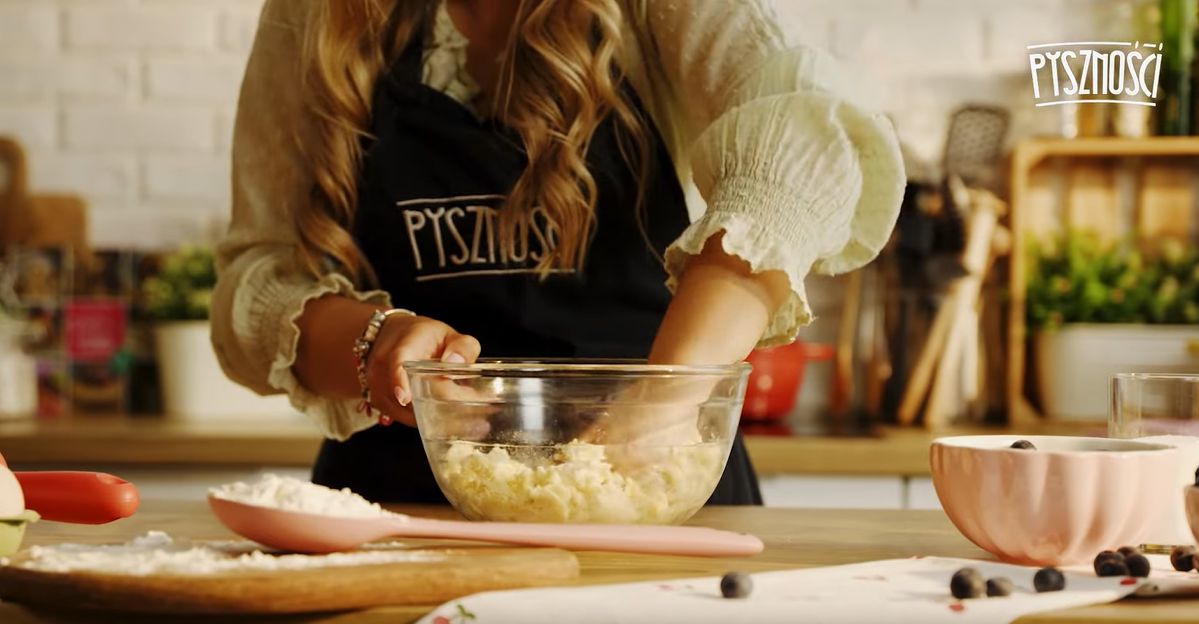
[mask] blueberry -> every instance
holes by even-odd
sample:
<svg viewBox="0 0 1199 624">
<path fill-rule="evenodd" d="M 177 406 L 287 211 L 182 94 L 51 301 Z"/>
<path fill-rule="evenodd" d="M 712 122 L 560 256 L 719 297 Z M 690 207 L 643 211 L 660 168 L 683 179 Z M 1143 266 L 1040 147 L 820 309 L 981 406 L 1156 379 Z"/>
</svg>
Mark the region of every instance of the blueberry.
<svg viewBox="0 0 1199 624">
<path fill-rule="evenodd" d="M 1034 577 L 1033 584 L 1037 592 L 1043 592 L 1060 591 L 1064 589 L 1066 583 L 1064 575 L 1058 569 L 1051 567 L 1046 567 L 1037 571 Z"/>
<path fill-rule="evenodd" d="M 990 597 L 1005 597 L 1010 595 L 1014 591 L 1014 586 L 1011 580 L 1005 577 L 998 577 L 986 580 L 986 595 Z"/>
<path fill-rule="evenodd" d="M 973 568 L 962 568 L 953 575 L 950 585 L 951 593 L 955 598 L 960 599 L 978 598 L 984 594 L 986 590 L 986 584 L 984 579 L 980 572 Z"/>
<path fill-rule="evenodd" d="M 721 594 L 726 598 L 747 598 L 752 591 L 753 585 L 752 577 L 746 573 L 740 572 L 729 572 L 722 577 L 720 584 Z"/>
<path fill-rule="evenodd" d="M 1123 554 L 1113 551 L 1104 551 L 1095 555 L 1095 574 L 1099 574 L 1099 567 L 1108 562 L 1123 562 Z"/>
<path fill-rule="evenodd" d="M 1197 551 L 1196 547 L 1192 546 L 1177 546 L 1170 552 L 1170 561 L 1175 570 L 1185 572 L 1194 569 L 1193 557 Z"/>
<path fill-rule="evenodd" d="M 1036 450 L 1035 445 L 1029 441 L 1021 439 L 1016 441 L 1011 444 L 1010 448 L 1014 449 L 1031 450 Z"/>
<path fill-rule="evenodd" d="M 1134 555 L 1141 554 L 1141 552 L 1138 548 L 1131 546 L 1124 546 L 1119 548 L 1117 552 L 1126 558 Z"/>
<path fill-rule="evenodd" d="M 1150 577 L 1151 566 L 1149 560 L 1143 555 L 1139 553 L 1126 557 L 1125 562 L 1131 576 L 1142 578 Z"/>
<path fill-rule="evenodd" d="M 1097 576 L 1104 577 L 1130 576 L 1130 568 L 1124 560 L 1109 560 L 1102 563 L 1097 570 Z"/>
</svg>

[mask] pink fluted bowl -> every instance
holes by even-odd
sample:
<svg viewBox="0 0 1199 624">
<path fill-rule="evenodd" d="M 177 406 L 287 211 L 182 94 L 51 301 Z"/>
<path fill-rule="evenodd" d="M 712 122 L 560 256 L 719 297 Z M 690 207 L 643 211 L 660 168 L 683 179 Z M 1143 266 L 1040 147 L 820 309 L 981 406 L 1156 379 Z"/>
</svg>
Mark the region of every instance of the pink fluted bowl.
<svg viewBox="0 0 1199 624">
<path fill-rule="evenodd" d="M 966 538 L 1003 561 L 1023 565 L 1049 566 L 1090 562 L 1102 550 L 1137 544 L 1160 508 L 1179 494 L 1175 481 L 1174 447 L 1130 440 L 1060 436 L 989 435 L 939 438 L 930 446 L 931 476 L 941 505 L 952 522 Z M 1011 449 L 1012 442 L 1023 439 L 1034 443 L 1036 450 Z"/>
</svg>

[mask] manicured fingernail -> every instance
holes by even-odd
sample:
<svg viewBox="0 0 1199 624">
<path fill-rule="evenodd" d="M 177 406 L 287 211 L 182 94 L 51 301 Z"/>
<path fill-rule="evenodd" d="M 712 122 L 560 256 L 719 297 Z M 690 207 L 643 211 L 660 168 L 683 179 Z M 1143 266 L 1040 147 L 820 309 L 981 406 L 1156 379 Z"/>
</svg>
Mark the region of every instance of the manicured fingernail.
<svg viewBox="0 0 1199 624">
<path fill-rule="evenodd" d="M 450 363 L 461 364 L 466 362 L 465 358 L 461 355 L 455 352 L 452 352 L 443 357 L 443 362 Z"/>
<path fill-rule="evenodd" d="M 404 389 L 398 386 L 395 390 L 395 396 L 398 403 L 402 406 L 407 406 L 410 401 L 410 396 L 408 392 Z"/>
</svg>

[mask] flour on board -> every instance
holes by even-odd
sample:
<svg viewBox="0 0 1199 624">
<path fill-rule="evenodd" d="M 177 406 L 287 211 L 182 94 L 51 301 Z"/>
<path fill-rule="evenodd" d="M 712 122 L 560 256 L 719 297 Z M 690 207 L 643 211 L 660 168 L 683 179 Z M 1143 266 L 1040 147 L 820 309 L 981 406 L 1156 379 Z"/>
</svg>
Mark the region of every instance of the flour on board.
<svg viewBox="0 0 1199 624">
<path fill-rule="evenodd" d="M 442 555 L 425 551 L 414 551 L 399 543 L 369 544 L 359 551 L 321 555 L 273 554 L 264 551 L 255 543 L 244 541 L 198 542 L 176 539 L 161 531 L 151 531 L 124 544 L 62 544 L 32 547 L 17 557 L 0 561 L 1 565 L 52 573 L 89 572 L 113 575 L 141 576 L 156 575 L 204 575 L 235 572 L 288 571 L 317 568 L 436 561 L 444 559 Z"/>
</svg>

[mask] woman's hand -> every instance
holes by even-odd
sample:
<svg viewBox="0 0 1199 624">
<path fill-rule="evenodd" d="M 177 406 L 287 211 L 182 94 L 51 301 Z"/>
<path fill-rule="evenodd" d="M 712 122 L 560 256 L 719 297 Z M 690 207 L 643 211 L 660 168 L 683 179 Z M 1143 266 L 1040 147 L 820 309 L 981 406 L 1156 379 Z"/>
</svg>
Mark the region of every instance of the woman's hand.
<svg viewBox="0 0 1199 624">
<path fill-rule="evenodd" d="M 660 379 L 633 382 L 609 399 L 598 416 L 582 437 L 587 441 L 600 444 L 627 446 L 672 446 L 702 442 L 698 418 L 700 405 L 709 399 L 714 385 L 710 380 L 679 378 L 670 380 Z"/>
<path fill-rule="evenodd" d="M 415 424 L 411 408 L 411 386 L 402 366 L 403 361 L 429 359 L 472 364 L 479 356 L 480 346 L 475 338 L 457 332 L 446 324 L 426 317 L 401 316 L 395 315 L 385 321 L 371 350 L 367 363 L 367 380 L 373 407 L 394 420 L 410 425 Z M 327 296 L 309 302 L 297 322 L 300 331 L 299 344 L 293 370 L 301 384 L 309 391 L 325 397 L 348 400 L 361 396 L 353 348 L 378 306 L 341 296 Z M 445 388 L 446 393 L 453 393 L 455 388 Z"/>
<path fill-rule="evenodd" d="M 368 357 L 367 366 L 367 381 L 373 407 L 396 421 L 415 427 L 415 421 L 411 408 L 412 392 L 410 382 L 402 364 L 406 361 L 433 359 L 453 363 L 472 363 L 478 358 L 481 347 L 479 342 L 471 336 L 458 333 L 447 324 L 427 317 L 413 316 L 391 316 L 384 323 Z M 439 389 L 452 393 L 457 386 L 447 380 L 445 384 L 439 384 Z"/>
</svg>

